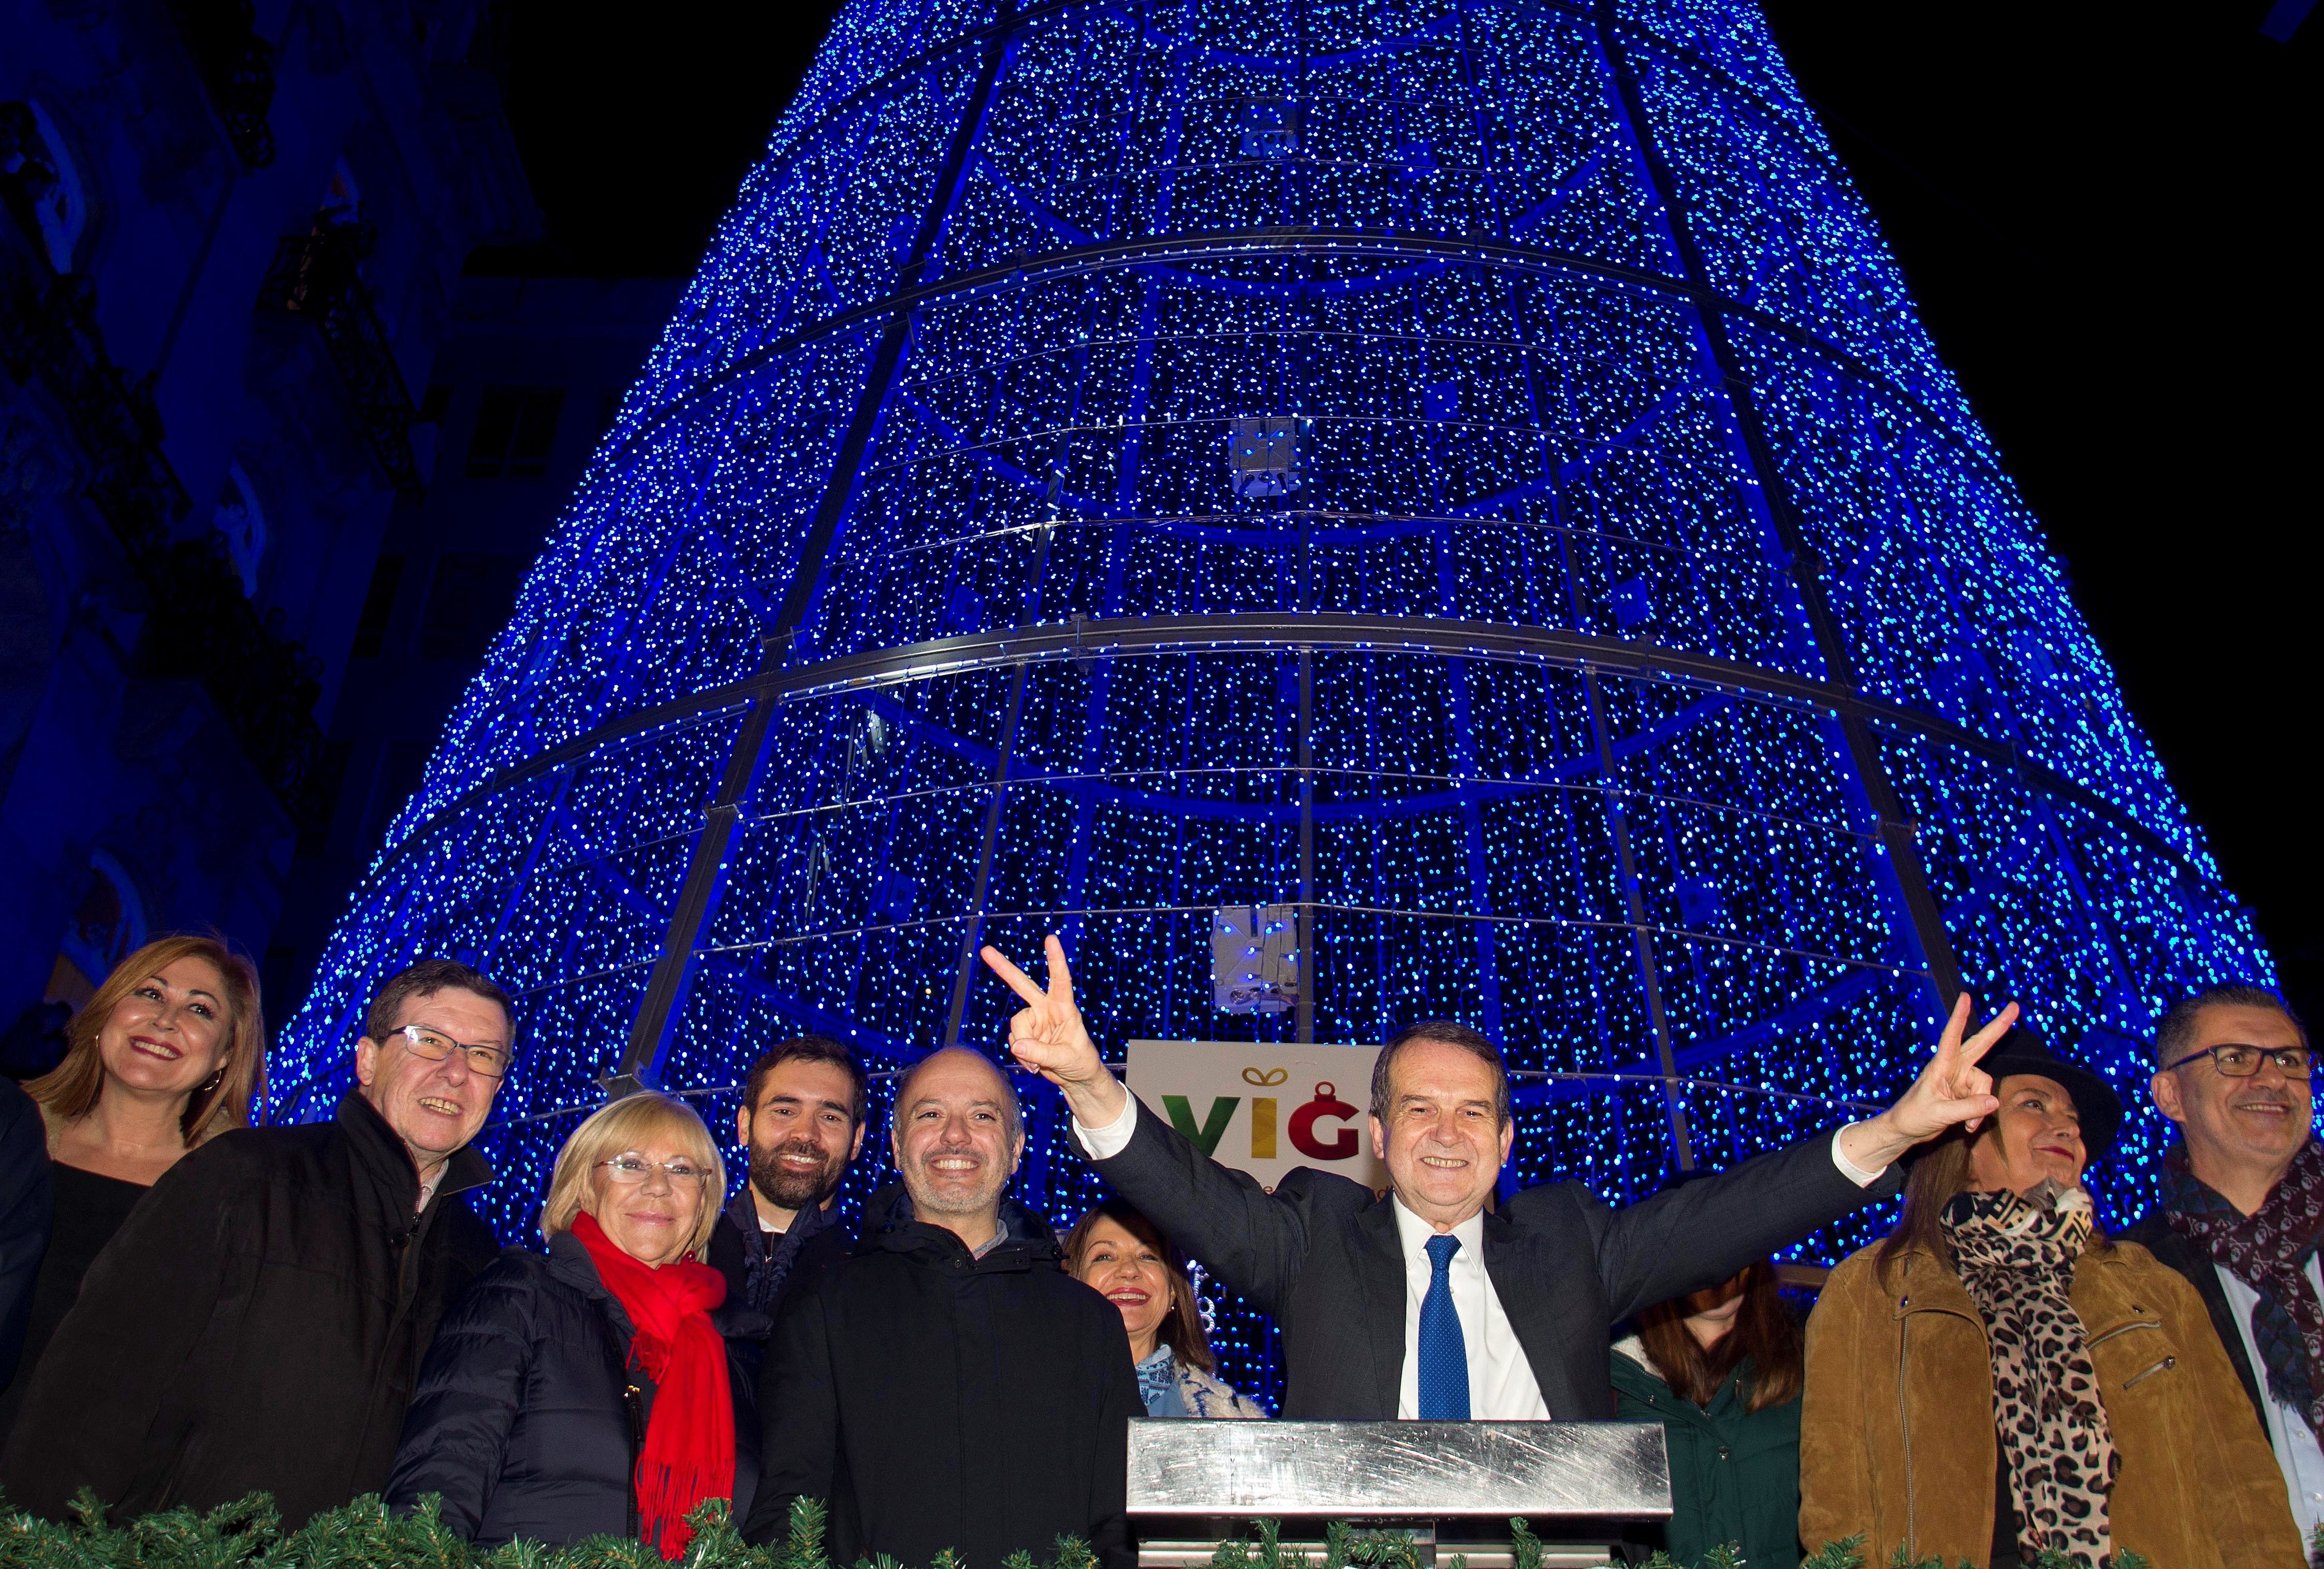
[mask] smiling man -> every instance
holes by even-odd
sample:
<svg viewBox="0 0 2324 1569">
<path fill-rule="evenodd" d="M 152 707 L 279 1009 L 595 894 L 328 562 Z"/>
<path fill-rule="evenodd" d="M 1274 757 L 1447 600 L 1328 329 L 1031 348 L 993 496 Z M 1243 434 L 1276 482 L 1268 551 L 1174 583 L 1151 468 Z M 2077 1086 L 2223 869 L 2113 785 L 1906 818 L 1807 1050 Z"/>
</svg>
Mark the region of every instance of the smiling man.
<svg viewBox="0 0 2324 1569">
<path fill-rule="evenodd" d="M 69 1500 L 85 1484 L 120 1518 L 184 1505 L 203 1510 L 260 1490 L 272 1492 L 288 1527 L 385 1484 L 416 1371 L 444 1308 L 498 1252 L 493 1238 L 460 1195 L 489 1182 L 492 1171 L 470 1146 L 510 1066 L 512 1028 L 508 999 L 492 981 L 462 964 L 437 959 L 394 976 L 374 999 L 353 1056 L 355 1084 L 329 1123 L 233 1131 L 189 1153 L 155 1184 L 97 1260 L 37 1370 L 0 1468 L 10 1501 L 53 1518 L 69 1518 Z"/>
<path fill-rule="evenodd" d="M 772 1320 L 786 1291 L 846 1256 L 853 1241 L 834 1208 L 839 1184 L 863 1144 L 868 1096 L 864 1070 L 850 1048 L 824 1037 L 807 1036 L 782 1042 L 763 1053 L 749 1070 L 736 1121 L 737 1137 L 749 1153 L 747 1177 L 715 1226 L 707 1261 L 728 1278 L 729 1301 L 746 1304 Z"/>
<path fill-rule="evenodd" d="M 2317 1254 L 2324 1234 L 2324 1150 L 2313 1138 L 2312 1056 L 2301 1021 L 2273 993 L 2252 985 L 2211 986 L 2173 1005 L 2158 1026 L 2151 1093 L 2157 1108 L 2179 1127 L 2181 1141 L 2165 1155 L 2162 1204 L 2126 1233 L 2192 1283 L 2268 1434 L 2303 1540 L 2324 1518 L 2324 1281 Z"/>
<path fill-rule="evenodd" d="M 1914 1144 L 1997 1109 L 1978 1060 L 2016 1019 L 2015 1004 L 1967 1039 L 1969 999 L 1960 998 L 1933 1057 L 1904 1096 L 1881 1114 L 1618 1211 L 1572 1182 L 1525 1189 L 1493 1214 L 1486 1210 L 1516 1136 L 1507 1074 L 1498 1048 L 1477 1031 L 1447 1020 L 1416 1024 L 1389 1039 L 1375 1061 L 1370 1135 L 1390 1176 L 1387 1198 L 1340 1175 L 1297 1168 L 1271 1192 L 1215 1162 L 1132 1097 L 1104 1065 L 1080 1017 L 1061 941 L 1048 937 L 1046 989 L 991 946 L 982 955 L 1027 1005 L 1011 1019 L 1009 1046 L 1019 1063 L 1060 1086 L 1078 1137 L 1108 1183 L 1226 1284 L 1276 1317 L 1284 1337 L 1287 1385 L 1282 1415 L 1305 1419 L 1610 1419 L 1609 1326 L 1642 1307 L 1717 1282 L 1896 1186 L 1890 1167 Z"/>
<path fill-rule="evenodd" d="M 800 1288 L 774 1331 L 761 1381 L 761 1408 L 766 1415 L 764 1469 L 745 1535 L 753 1543 L 779 1539 L 796 1498 L 829 1501 L 828 1555 L 843 1564 L 876 1554 L 915 1565 L 950 1547 L 969 1565 L 996 1566 L 1019 1549 L 1047 1559 L 1059 1534 L 1088 1541 L 1108 1569 L 1131 1565 L 1125 1516 L 1126 1422 L 1142 1407 L 1120 1311 L 1058 1269 L 1060 1251 L 1047 1225 L 1002 1196 L 1024 1151 L 1018 1097 L 1001 1069 L 974 1052 L 945 1049 L 923 1059 L 898 1084 L 890 1145 L 902 1180 L 872 1198 L 859 1252 Z"/>
</svg>

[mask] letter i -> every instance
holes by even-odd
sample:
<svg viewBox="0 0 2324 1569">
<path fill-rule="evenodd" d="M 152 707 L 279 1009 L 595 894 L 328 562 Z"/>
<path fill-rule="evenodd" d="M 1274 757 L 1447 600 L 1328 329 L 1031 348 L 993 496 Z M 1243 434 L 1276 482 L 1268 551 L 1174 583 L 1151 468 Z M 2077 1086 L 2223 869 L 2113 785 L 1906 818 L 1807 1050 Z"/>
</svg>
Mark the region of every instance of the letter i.
<svg viewBox="0 0 2324 1569">
<path fill-rule="evenodd" d="M 1251 1138 L 1251 1155 L 1254 1159 L 1269 1159 L 1277 1157 L 1277 1100 L 1273 1097 L 1254 1097 L 1252 1101 Z"/>
</svg>

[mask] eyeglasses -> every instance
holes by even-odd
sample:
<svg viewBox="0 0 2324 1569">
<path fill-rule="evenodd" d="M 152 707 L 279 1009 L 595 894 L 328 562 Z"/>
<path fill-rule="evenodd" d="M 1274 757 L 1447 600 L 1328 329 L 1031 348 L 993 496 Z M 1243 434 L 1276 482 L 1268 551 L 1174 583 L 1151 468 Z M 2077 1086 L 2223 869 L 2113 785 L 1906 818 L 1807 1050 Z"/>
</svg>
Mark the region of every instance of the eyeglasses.
<svg viewBox="0 0 2324 1569">
<path fill-rule="evenodd" d="M 2231 1044 L 2202 1048 L 2164 1066 L 2167 1072 L 2209 1057 L 2220 1075 L 2236 1078 L 2255 1076 L 2264 1057 L 2272 1060 L 2286 1078 L 2306 1081 L 2311 1077 L 2313 1055 L 2308 1048 L 2263 1048 L 2249 1045 Z"/>
<path fill-rule="evenodd" d="M 607 1169 L 611 1181 L 622 1186 L 642 1185 L 655 1168 L 661 1169 L 675 1186 L 698 1187 L 709 1179 L 707 1171 L 692 1162 L 682 1158 L 660 1162 L 650 1161 L 639 1153 L 626 1153 L 596 1163 Z"/>
<path fill-rule="evenodd" d="M 410 1051 L 427 1060 L 444 1061 L 456 1050 L 464 1053 L 469 1069 L 481 1076 L 499 1078 L 504 1075 L 510 1057 L 505 1048 L 495 1045 L 475 1045 L 460 1043 L 445 1035 L 421 1026 L 407 1025 L 388 1032 L 402 1038 Z"/>
</svg>

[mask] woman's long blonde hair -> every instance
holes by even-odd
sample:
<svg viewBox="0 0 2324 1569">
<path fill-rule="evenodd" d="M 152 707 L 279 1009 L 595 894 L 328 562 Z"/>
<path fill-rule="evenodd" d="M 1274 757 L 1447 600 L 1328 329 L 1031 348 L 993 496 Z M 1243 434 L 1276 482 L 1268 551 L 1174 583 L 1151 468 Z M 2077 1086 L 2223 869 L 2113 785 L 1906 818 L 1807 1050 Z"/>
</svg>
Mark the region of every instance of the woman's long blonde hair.
<svg viewBox="0 0 2324 1569">
<path fill-rule="evenodd" d="M 181 1118 L 181 1131 L 188 1149 L 249 1122 L 252 1105 L 263 1088 L 266 1044 L 258 974 L 250 962 L 212 937 L 174 935 L 152 941 L 125 956 L 66 1026 L 67 1053 L 57 1068 L 24 1084 L 25 1091 L 41 1105 L 52 1131 L 88 1115 L 100 1100 L 106 1075 L 99 1043 L 100 1033 L 115 1008 L 141 984 L 180 959 L 200 958 L 218 972 L 223 984 L 226 1030 L 225 1053 L 217 1074 L 190 1094 Z"/>
<path fill-rule="evenodd" d="M 616 1101 L 595 1112 L 575 1130 L 558 1153 L 539 1223 L 546 1238 L 569 1230 L 586 1205 L 591 1174 L 601 1161 L 640 1149 L 656 1133 L 673 1134 L 708 1175 L 705 1184 L 703 1209 L 684 1256 L 698 1259 L 707 1248 L 724 1204 L 725 1179 L 724 1163 L 714 1139 L 697 1112 L 684 1102 L 658 1093 L 644 1093 Z"/>
</svg>

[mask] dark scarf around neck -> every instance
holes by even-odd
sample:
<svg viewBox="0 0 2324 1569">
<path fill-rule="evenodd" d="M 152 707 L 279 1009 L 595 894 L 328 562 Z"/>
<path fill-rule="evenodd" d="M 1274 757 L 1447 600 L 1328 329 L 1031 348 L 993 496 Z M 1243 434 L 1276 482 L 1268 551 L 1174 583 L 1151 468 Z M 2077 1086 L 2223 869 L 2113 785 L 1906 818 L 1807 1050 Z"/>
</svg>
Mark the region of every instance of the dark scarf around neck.
<svg viewBox="0 0 2324 1569">
<path fill-rule="evenodd" d="M 2324 1311 L 2304 1272 L 2324 1233 L 2324 1146 L 2310 1139 L 2299 1151 L 2286 1174 L 2255 1213 L 2247 1216 L 2193 1175 L 2183 1144 L 2174 1146 L 2164 1158 L 2162 1184 L 2165 1220 L 2173 1231 L 2193 1241 L 2258 1295 L 2250 1315 L 2251 1336 L 2264 1365 L 2270 1395 L 2301 1414 L 2313 1432 L 2324 1436 L 2324 1395 L 2316 1371 L 2324 1365 Z"/>
<path fill-rule="evenodd" d="M 797 1212 L 789 1227 L 781 1233 L 768 1233 L 761 1223 L 752 1187 L 747 1180 L 727 1207 L 727 1215 L 742 1235 L 744 1251 L 744 1297 L 751 1307 L 770 1317 L 804 1242 L 835 1223 L 835 1214 L 814 1203 Z"/>
</svg>

